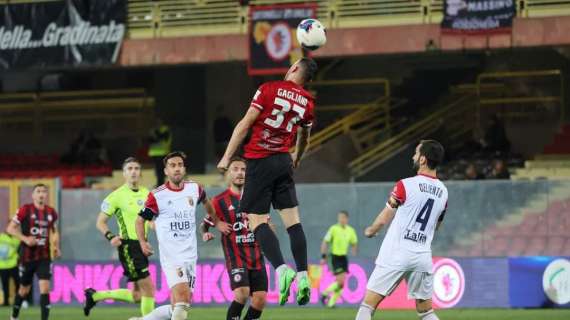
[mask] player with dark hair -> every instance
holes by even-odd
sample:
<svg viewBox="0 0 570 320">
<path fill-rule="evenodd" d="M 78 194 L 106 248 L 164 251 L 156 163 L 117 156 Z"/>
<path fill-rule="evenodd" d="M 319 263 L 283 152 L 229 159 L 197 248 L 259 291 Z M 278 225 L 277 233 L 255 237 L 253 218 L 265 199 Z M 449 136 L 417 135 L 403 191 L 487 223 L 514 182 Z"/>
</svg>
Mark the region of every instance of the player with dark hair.
<svg viewBox="0 0 570 320">
<path fill-rule="evenodd" d="M 163 161 L 165 165 L 164 171 L 167 181 L 163 184 L 149 193 L 143 208 L 140 212 L 135 223 L 136 232 L 143 253 L 146 257 L 155 254 L 145 235 L 145 221 L 154 221 L 159 248 L 160 264 L 170 290 L 171 304 L 158 307 L 143 317 L 130 319 L 157 320 L 186 320 L 192 297 L 196 274 L 196 264 L 198 256 L 196 234 L 196 212 L 198 205 L 202 204 L 218 229 L 226 235 L 231 229 L 229 225 L 218 220 L 211 203 L 201 185 L 195 182 L 185 180 L 186 172 L 186 156 L 183 152 L 175 151 L 166 155 Z"/>
<path fill-rule="evenodd" d="M 439 320 L 432 308 L 433 281 L 431 244 L 436 230 L 441 226 L 447 208 L 448 192 L 444 184 L 436 178 L 437 168 L 444 159 L 444 149 L 439 142 L 432 140 L 423 140 L 417 145 L 413 160 L 413 165 L 418 175 L 397 182 L 384 208 L 369 227 L 365 229 L 365 236 L 374 237 L 383 226 L 390 225 L 381 246 L 376 262 L 376 266 L 369 279 L 366 294 L 356 316 L 356 320 L 370 320 L 378 305 L 395 290 L 402 280 L 406 279 L 408 290 L 408 297 L 416 300 L 416 309 L 420 320 Z"/>
<path fill-rule="evenodd" d="M 250 306 L 244 319 L 248 320 L 259 319 L 265 306 L 268 284 L 264 261 L 259 244 L 255 241 L 255 237 L 248 226 L 248 218 L 246 214 L 238 211 L 240 199 L 245 181 L 246 161 L 242 158 L 234 157 L 230 162 L 227 174 L 229 178 L 229 188 L 212 199 L 212 203 L 219 219 L 233 226 L 233 231 L 227 235 L 222 235 L 221 240 L 224 251 L 227 269 L 232 289 L 234 293 L 234 299 L 228 309 L 226 320 L 240 320 L 242 311 L 250 295 L 252 297 Z M 214 225 L 210 218 L 206 218 L 201 226 L 204 241 L 209 241 L 215 236 L 207 230 Z"/>
<path fill-rule="evenodd" d="M 284 305 L 288 298 L 293 280 L 297 277 L 297 304 L 304 305 L 310 301 L 310 285 L 307 272 L 307 247 L 306 238 L 300 220 L 293 174 L 294 168 L 298 167 L 307 146 L 314 115 L 314 98 L 302 87 L 314 78 L 317 69 L 316 62 L 307 58 L 302 58 L 292 65 L 282 81 L 273 81 L 262 84 L 255 94 L 246 115 L 236 126 L 224 155 L 218 164 L 220 170 L 227 170 L 231 160 L 251 128 L 251 138 L 245 146 L 244 156 L 248 161 L 245 185 L 240 204 L 240 211 L 247 214 L 251 229 L 260 245 L 265 256 L 269 260 L 279 276 L 279 304 Z M 297 269 L 297 273 L 287 266 L 280 249 L 278 238 L 268 223 L 271 204 L 278 211 L 289 234 L 291 248 Z M 296 150 L 290 155 L 289 150 L 295 143 L 296 137 Z"/>
<path fill-rule="evenodd" d="M 352 254 L 356 256 L 358 239 L 355 229 L 349 225 L 349 216 L 348 212 L 343 210 L 338 213 L 338 223 L 329 228 L 325 236 L 321 245 L 321 264 L 325 264 L 329 245 L 330 245 L 331 269 L 336 279 L 321 295 L 321 302 L 331 308 L 335 306 L 337 300 L 341 295 L 343 290 L 348 269 L 348 252 L 350 247 L 352 247 Z"/>
<path fill-rule="evenodd" d="M 38 276 L 39 281 L 41 316 L 41 320 L 47 320 L 49 316 L 50 304 L 49 297 L 51 274 L 51 245 L 53 244 L 54 259 L 60 257 L 59 234 L 56 222 L 58 218 L 57 212 L 51 207 L 47 205 L 48 187 L 44 184 L 36 184 L 32 190 L 32 203 L 22 206 L 7 227 L 7 232 L 21 241 L 19 266 L 20 270 L 20 286 L 16 295 L 11 317 L 12 320 L 18 319 L 21 305 L 31 290 L 34 274 Z"/>
<path fill-rule="evenodd" d="M 125 276 L 129 282 L 134 282 L 133 290 L 123 289 L 97 291 L 89 287 L 85 291 L 84 313 L 87 317 L 97 302 L 108 299 L 133 303 L 140 303 L 140 309 L 142 316 L 150 313 L 154 308 L 154 286 L 150 278 L 148 258 L 143 253 L 139 243 L 135 228 L 135 222 L 149 194 L 149 190 L 140 184 L 141 174 L 141 164 L 135 157 L 129 157 L 123 161 L 123 176 L 125 180 L 125 184 L 114 191 L 103 200 L 97 221 L 96 227 L 109 242 L 111 246 L 118 249 L 119 259 L 122 265 Z M 108 221 L 113 215 L 116 219 L 119 231 L 118 236 L 109 230 Z"/>
</svg>

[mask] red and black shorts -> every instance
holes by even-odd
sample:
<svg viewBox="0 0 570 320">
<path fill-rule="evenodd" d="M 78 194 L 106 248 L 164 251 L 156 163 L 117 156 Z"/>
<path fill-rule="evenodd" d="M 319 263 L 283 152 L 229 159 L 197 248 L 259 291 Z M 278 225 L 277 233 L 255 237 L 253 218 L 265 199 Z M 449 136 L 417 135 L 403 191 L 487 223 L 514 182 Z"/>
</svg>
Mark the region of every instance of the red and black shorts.
<svg viewBox="0 0 570 320">
<path fill-rule="evenodd" d="M 293 175 L 293 168 L 292 159 L 289 153 L 278 153 L 265 158 L 255 159 L 248 159 L 247 163 L 245 183 L 243 193 L 240 202 L 240 211 L 249 214 L 268 214 L 271 206 L 277 210 L 297 207 L 298 203 Z"/>
<path fill-rule="evenodd" d="M 20 284 L 24 286 L 32 285 L 33 281 L 34 274 L 36 274 L 39 280 L 50 280 L 52 273 L 52 265 L 51 260 L 47 259 L 42 259 L 44 260 L 39 260 L 26 262 L 19 265 L 19 270 Z"/>
<path fill-rule="evenodd" d="M 268 281 L 266 272 L 265 268 L 257 270 L 248 269 L 244 268 L 235 268 L 227 272 L 230 278 L 231 289 L 234 290 L 241 287 L 250 287 L 250 294 L 254 292 L 262 291 L 267 292 L 268 288 Z"/>
</svg>

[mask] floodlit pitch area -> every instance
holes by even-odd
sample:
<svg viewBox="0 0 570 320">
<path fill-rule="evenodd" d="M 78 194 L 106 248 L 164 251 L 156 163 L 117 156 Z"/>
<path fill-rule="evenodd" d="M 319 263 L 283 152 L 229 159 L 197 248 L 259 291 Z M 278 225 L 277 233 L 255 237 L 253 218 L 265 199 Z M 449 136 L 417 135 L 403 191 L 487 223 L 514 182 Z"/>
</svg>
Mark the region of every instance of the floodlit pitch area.
<svg viewBox="0 0 570 320">
<path fill-rule="evenodd" d="M 570 310 L 520 310 L 498 309 L 454 309 L 452 310 L 438 310 L 438 316 L 443 320 L 453 320 L 457 319 L 466 320 L 538 320 L 544 319 L 553 320 L 565 320 L 570 319 Z M 282 308 L 272 307 L 265 311 L 261 319 L 280 320 L 300 319 L 307 320 L 353 320 L 356 313 L 356 306 L 352 308 L 338 308 L 334 309 L 287 307 Z M 60 307 L 54 306 L 50 314 L 52 319 L 62 319 L 71 320 L 80 319 L 103 320 L 126 320 L 130 317 L 137 315 L 138 309 L 125 307 L 103 307 L 95 308 L 89 318 L 84 317 L 82 311 L 79 307 Z M 192 308 L 189 314 L 189 319 L 210 320 L 216 320 L 225 319 L 226 307 L 214 307 L 210 308 Z M 400 320 L 398 319 L 418 319 L 413 310 L 376 312 L 374 319 Z M 39 308 L 23 309 L 20 315 L 20 319 L 39 319 Z M 1 308 L 0 313 L 0 319 L 9 319 L 9 308 Z"/>
</svg>

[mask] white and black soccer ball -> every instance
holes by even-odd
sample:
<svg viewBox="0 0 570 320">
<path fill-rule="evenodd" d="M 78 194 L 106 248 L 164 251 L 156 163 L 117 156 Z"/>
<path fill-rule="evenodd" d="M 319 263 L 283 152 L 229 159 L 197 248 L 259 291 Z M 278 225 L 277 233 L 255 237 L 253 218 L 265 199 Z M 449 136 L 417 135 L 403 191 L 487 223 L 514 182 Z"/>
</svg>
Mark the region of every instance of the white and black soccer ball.
<svg viewBox="0 0 570 320">
<path fill-rule="evenodd" d="M 296 33 L 298 42 L 300 43 L 302 47 L 308 50 L 315 50 L 323 46 L 326 42 L 326 29 L 319 20 L 313 19 L 305 19 L 299 23 Z"/>
</svg>

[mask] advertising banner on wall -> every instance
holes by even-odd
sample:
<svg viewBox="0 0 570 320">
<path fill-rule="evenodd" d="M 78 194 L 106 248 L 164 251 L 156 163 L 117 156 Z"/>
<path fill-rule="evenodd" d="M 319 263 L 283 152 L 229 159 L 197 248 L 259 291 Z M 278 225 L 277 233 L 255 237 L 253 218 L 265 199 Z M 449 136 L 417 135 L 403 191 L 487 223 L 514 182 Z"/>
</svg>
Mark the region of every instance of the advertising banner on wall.
<svg viewBox="0 0 570 320">
<path fill-rule="evenodd" d="M 72 0 L 68 1 L 34 2 L 0 5 L 0 69 L 57 66 L 96 65 L 114 63 L 117 59 L 122 41 L 126 31 L 126 0 L 95 0 L 89 1 Z"/>
<path fill-rule="evenodd" d="M 248 74 L 255 75 L 284 74 L 288 69 L 290 65 L 303 56 L 303 51 L 296 39 L 296 27 L 303 19 L 316 17 L 316 12 L 317 8 L 315 4 L 286 4 L 288 5 L 254 6 L 250 6 L 249 45 Z"/>
<path fill-rule="evenodd" d="M 464 259 L 434 258 L 434 293 L 433 300 L 436 308 L 470 307 L 508 307 L 508 259 Z M 59 263 L 54 266 L 52 290 L 50 294 L 51 302 L 57 304 L 82 304 L 84 299 L 83 289 L 90 287 L 100 290 L 116 289 L 127 285 L 123 276 L 123 270 L 119 263 L 99 262 L 76 262 L 72 263 Z M 233 296 L 224 262 L 220 260 L 209 260 L 198 263 L 196 270 L 196 281 L 192 304 L 222 304 L 231 303 Z M 338 301 L 339 306 L 354 306 L 359 304 L 365 295 L 368 278 L 374 268 L 374 260 L 351 259 L 346 287 Z M 312 286 L 310 305 L 319 306 L 319 295 L 336 279 L 328 267 L 312 264 L 309 269 Z M 381 303 L 383 309 L 415 309 L 415 300 L 408 300 L 406 284 L 404 280 L 395 292 Z M 157 263 L 152 263 L 149 269 L 152 280 L 156 287 L 156 302 L 160 304 L 169 302 L 169 291 L 166 280 Z M 267 264 L 269 287 L 267 298 L 269 304 L 278 304 L 278 287 L 277 278 L 272 268 Z M 295 294 L 291 294 L 289 303 L 294 303 Z M 296 293 L 295 283 L 292 289 Z"/>
<path fill-rule="evenodd" d="M 529 257 L 509 258 L 510 270 L 509 293 L 511 306 L 525 308 L 531 307 L 544 308 L 570 308 L 570 257 Z"/>
<path fill-rule="evenodd" d="M 514 0 L 444 0 L 444 17 L 441 25 L 443 33 L 461 33 L 465 34 L 474 33 L 482 34 L 487 33 L 506 32 L 510 32 L 513 19 L 516 13 L 515 6 L 516 4 Z"/>
</svg>

